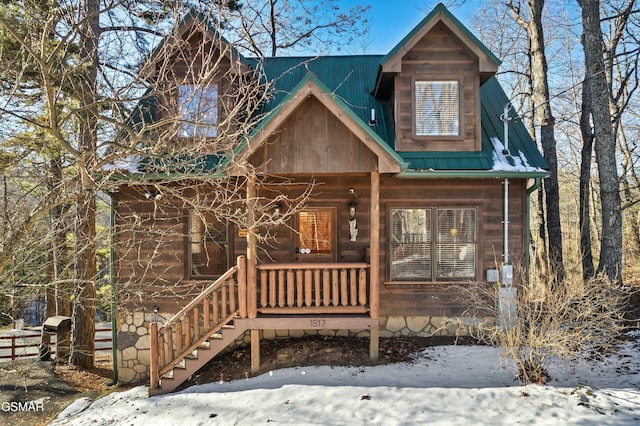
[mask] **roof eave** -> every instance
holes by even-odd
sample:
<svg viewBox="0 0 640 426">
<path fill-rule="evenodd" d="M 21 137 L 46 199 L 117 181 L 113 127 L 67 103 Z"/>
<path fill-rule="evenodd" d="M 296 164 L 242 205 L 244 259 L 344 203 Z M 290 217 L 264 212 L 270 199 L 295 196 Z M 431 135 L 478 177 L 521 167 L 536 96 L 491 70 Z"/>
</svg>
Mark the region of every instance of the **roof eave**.
<svg viewBox="0 0 640 426">
<path fill-rule="evenodd" d="M 476 178 L 491 179 L 520 178 L 524 179 L 531 178 L 544 178 L 549 176 L 550 172 L 545 170 L 521 172 L 515 171 L 472 170 L 404 170 L 394 176 L 407 179 L 452 178 Z"/>
</svg>

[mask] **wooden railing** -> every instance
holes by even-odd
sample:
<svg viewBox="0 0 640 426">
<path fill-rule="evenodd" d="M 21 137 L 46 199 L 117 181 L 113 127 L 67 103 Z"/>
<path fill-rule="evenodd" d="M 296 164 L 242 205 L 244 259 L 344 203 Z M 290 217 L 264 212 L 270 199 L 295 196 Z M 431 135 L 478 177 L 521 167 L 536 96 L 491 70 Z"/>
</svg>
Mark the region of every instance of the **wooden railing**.
<svg viewBox="0 0 640 426">
<path fill-rule="evenodd" d="M 40 349 L 42 334 L 41 329 L 33 328 L 16 335 L 0 335 L 0 362 L 6 359 L 15 360 L 19 358 L 32 358 L 40 356 Z M 96 345 L 95 352 L 101 352 L 112 351 L 112 344 L 111 328 L 96 328 L 95 332 L 96 336 L 94 340 L 95 343 L 110 343 L 110 345 Z M 49 355 L 55 355 L 55 345 L 56 337 L 55 334 L 51 336 Z M 97 333 L 108 333 L 105 337 L 98 337 Z M 9 344 L 5 343 L 10 340 Z"/>
<path fill-rule="evenodd" d="M 150 373 L 150 387 L 157 387 L 160 377 L 168 372 L 228 323 L 236 316 L 246 317 L 246 261 L 244 256 L 240 256 L 236 265 L 230 269 L 160 328 L 154 322 L 150 326 L 150 344 L 151 348 Z"/>
<path fill-rule="evenodd" d="M 257 312 L 272 314 L 349 313 L 364 313 L 368 311 L 369 296 L 368 273 L 369 265 L 365 263 L 308 263 L 304 264 L 296 263 L 286 264 L 266 264 L 257 266 L 257 285 L 254 289 L 257 293 L 252 299 L 257 301 Z"/>
</svg>

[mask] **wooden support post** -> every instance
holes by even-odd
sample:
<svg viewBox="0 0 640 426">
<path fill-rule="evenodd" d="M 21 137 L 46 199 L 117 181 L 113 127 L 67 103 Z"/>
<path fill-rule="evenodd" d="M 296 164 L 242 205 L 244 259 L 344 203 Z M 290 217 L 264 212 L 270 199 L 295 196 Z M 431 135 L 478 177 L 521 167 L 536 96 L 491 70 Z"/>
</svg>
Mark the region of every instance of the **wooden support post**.
<svg viewBox="0 0 640 426">
<path fill-rule="evenodd" d="M 253 318 L 257 317 L 257 281 L 256 272 L 257 261 L 256 257 L 257 253 L 257 239 L 255 234 L 256 230 L 254 227 L 255 217 L 254 204 L 256 203 L 257 195 L 256 185 L 254 179 L 250 177 L 247 180 L 247 189 L 246 191 L 248 212 L 247 213 L 248 224 L 247 235 L 247 256 L 246 260 L 247 266 L 247 273 L 246 273 L 248 293 L 247 297 L 248 309 L 248 317 Z"/>
<path fill-rule="evenodd" d="M 380 177 L 379 172 L 371 172 L 371 197 L 370 220 L 370 311 L 370 316 L 377 319 L 379 316 L 379 279 L 380 269 L 379 265 L 380 247 L 380 209 L 379 205 L 380 191 Z"/>
<path fill-rule="evenodd" d="M 150 388 L 153 389 L 158 387 L 159 381 L 158 370 L 159 372 L 158 363 L 158 328 L 157 323 L 152 322 L 150 325 Z"/>
<path fill-rule="evenodd" d="M 245 256 L 238 256 L 237 261 L 238 270 L 237 274 L 238 284 L 239 314 L 241 318 L 247 318 L 247 279 L 246 260 Z"/>
<path fill-rule="evenodd" d="M 379 359 L 379 329 L 377 325 L 370 328 L 370 362 L 377 362 Z"/>
<path fill-rule="evenodd" d="M 254 374 L 259 371 L 260 363 L 260 330 L 252 329 L 251 332 L 251 373 Z"/>
</svg>

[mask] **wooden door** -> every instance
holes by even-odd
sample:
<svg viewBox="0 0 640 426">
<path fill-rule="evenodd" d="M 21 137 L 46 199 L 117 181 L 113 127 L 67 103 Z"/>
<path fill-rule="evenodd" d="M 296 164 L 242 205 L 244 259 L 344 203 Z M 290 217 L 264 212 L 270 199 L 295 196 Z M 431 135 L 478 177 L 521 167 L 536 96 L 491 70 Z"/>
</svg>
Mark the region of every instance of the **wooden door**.
<svg viewBox="0 0 640 426">
<path fill-rule="evenodd" d="M 294 239 L 296 243 L 295 252 L 295 260 L 299 262 L 335 262 L 337 257 L 336 252 L 336 207 L 309 207 L 297 213 L 296 222 L 296 235 Z"/>
</svg>

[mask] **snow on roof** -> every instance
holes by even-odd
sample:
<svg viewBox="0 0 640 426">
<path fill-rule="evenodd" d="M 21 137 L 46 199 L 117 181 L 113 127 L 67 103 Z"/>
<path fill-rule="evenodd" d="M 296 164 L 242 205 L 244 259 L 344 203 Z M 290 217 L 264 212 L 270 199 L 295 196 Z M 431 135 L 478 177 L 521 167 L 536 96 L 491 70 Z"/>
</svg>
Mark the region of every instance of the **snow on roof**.
<svg viewBox="0 0 640 426">
<path fill-rule="evenodd" d="M 103 166 L 103 170 L 111 172 L 119 172 L 138 173 L 142 173 L 139 169 L 140 163 L 140 158 L 136 156 L 132 156 L 130 157 L 122 158 L 117 160 L 112 163 L 107 164 Z"/>
<path fill-rule="evenodd" d="M 490 171 L 532 172 L 538 172 L 536 171 L 544 172 L 545 170 L 540 168 L 531 166 L 523 152 L 519 152 L 515 155 L 505 149 L 505 145 L 498 137 L 492 137 L 491 140 L 494 148 L 493 153 L 493 167 Z"/>
</svg>

